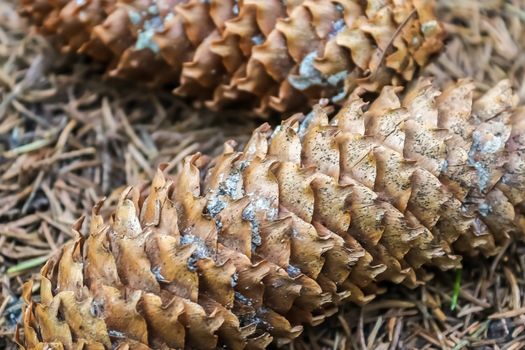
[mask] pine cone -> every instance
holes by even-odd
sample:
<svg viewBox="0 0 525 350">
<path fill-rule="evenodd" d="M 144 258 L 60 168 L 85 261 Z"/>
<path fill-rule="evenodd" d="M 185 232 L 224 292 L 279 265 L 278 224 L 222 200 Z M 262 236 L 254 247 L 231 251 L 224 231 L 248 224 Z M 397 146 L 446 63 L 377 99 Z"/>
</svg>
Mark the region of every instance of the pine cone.
<svg viewBox="0 0 525 350">
<path fill-rule="evenodd" d="M 241 101 L 257 104 L 257 111 L 262 114 L 271 109 L 282 111 L 304 108 L 307 102 L 316 103 L 320 97 L 334 97 L 334 101 L 340 100 L 357 85 L 376 92 L 382 86 L 411 80 L 417 67 L 424 66 L 431 55 L 441 50 L 444 32 L 433 11 L 434 0 L 305 0 L 282 1 L 278 0 L 209 0 L 112 0 L 22 0 L 22 13 L 30 17 L 44 34 L 57 34 L 65 51 L 85 53 L 109 64 L 109 76 L 147 82 L 153 85 L 176 84 L 175 94 L 206 102 L 209 108 L 215 109 Z"/>
<path fill-rule="evenodd" d="M 222 155 L 212 161 L 198 154 L 188 158 L 176 179 L 167 179 L 160 169 L 148 190 L 135 187 L 126 188 L 112 217 L 106 223 L 98 213 L 100 205 L 94 208 L 89 233 L 65 245 L 61 253 L 48 261 L 41 271 L 41 301 L 31 301 L 32 284 L 26 284 L 24 296 L 29 305 L 22 316 L 25 349 L 59 348 L 76 349 L 216 348 L 264 348 L 273 341 L 280 346 L 300 335 L 303 324 L 319 324 L 345 302 L 365 303 L 384 290 L 384 280 L 416 288 L 431 278 L 428 267 L 448 269 L 461 267 L 462 256 L 493 255 L 509 238 L 523 235 L 525 224 L 525 110 L 513 108 L 516 100 L 506 80 L 473 102 L 473 83 L 464 80 L 439 93 L 428 80 L 420 80 L 400 101 L 397 88 L 385 87 L 379 97 L 368 107 L 359 96 L 362 90 L 354 92 L 341 111 L 329 121 L 330 108 L 319 104 L 308 116 L 294 115 L 273 131 L 267 124 L 258 128 L 242 152 L 236 152 L 228 142 Z"/>
</svg>

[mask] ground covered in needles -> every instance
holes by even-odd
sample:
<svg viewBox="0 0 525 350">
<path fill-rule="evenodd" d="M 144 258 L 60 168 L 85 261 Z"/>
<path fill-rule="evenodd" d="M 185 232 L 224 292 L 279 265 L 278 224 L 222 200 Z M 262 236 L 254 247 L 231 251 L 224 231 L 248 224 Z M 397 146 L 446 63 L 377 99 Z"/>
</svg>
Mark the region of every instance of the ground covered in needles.
<svg viewBox="0 0 525 350">
<path fill-rule="evenodd" d="M 13 337 L 21 312 L 22 302 L 20 296 L 22 281 L 36 275 L 42 263 L 71 237 L 70 226 L 103 197 L 107 197 L 103 211 L 109 213 L 124 185 L 148 181 L 159 163 L 167 162 L 174 171 L 186 155 L 199 151 L 212 155 L 220 152 L 223 141 L 232 138 L 241 144 L 258 122 L 237 111 L 223 112 L 219 115 L 191 108 L 166 92 L 146 90 L 141 87 L 102 80 L 97 67 L 77 59 L 61 58 L 16 15 L 14 0 L 0 0 L 0 348 L 14 349 Z M 426 287 L 413 290 L 392 286 L 388 293 L 364 307 L 348 306 L 321 326 L 306 329 L 304 336 L 290 346 L 294 349 L 525 349 L 525 245 L 512 243 L 491 260 L 477 259 L 466 263 L 462 271 L 443 273 L 436 271 L 436 278 Z M 441 85 L 458 78 L 473 77 L 480 90 L 484 90 L 509 75 L 521 99 L 525 103 L 525 0 L 438 0 L 438 13 L 445 22 L 449 37 L 445 51 L 426 70 Z"/>
</svg>

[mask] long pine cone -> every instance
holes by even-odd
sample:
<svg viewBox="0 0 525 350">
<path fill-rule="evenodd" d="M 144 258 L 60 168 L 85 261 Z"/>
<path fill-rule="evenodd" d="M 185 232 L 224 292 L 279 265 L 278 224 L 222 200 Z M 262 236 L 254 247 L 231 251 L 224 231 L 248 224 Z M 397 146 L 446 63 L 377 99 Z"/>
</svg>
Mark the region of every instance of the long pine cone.
<svg viewBox="0 0 525 350">
<path fill-rule="evenodd" d="M 31 297 L 32 283 L 25 284 L 24 297 L 28 304 L 22 317 L 25 349 L 143 349 L 187 348 L 210 349 L 220 346 L 236 349 L 263 349 L 273 341 L 277 345 L 287 344 L 301 333 L 303 324 L 319 324 L 344 302 L 366 303 L 384 290 L 383 280 L 415 287 L 432 278 L 427 268 L 451 269 L 461 267 L 462 256 L 492 255 L 512 237 L 521 238 L 525 227 L 525 110 L 515 107 L 515 98 L 507 80 L 473 101 L 473 83 L 464 80 L 439 93 L 428 80 L 422 79 L 399 100 L 397 88 L 385 87 L 378 98 L 368 106 L 359 96 L 362 91 L 355 91 L 339 113 L 329 120 L 332 109 L 321 103 L 308 116 L 294 115 L 272 131 L 268 125 L 259 126 L 241 153 L 228 142 L 222 155 L 212 160 L 198 154 L 188 158 L 179 174 L 173 179 L 158 171 L 149 189 L 130 187 L 123 192 L 117 209 L 106 223 L 94 207 L 89 234 L 68 243 L 41 271 L 41 299 L 34 302 Z"/>
<path fill-rule="evenodd" d="M 320 97 L 332 97 L 338 101 L 357 85 L 376 91 L 386 84 L 394 85 L 411 80 L 417 67 L 426 65 L 430 56 L 441 49 L 444 32 L 433 11 L 434 0 L 232 0 L 21 0 L 21 12 L 32 19 L 42 33 L 57 35 L 64 51 L 84 53 L 107 63 L 110 76 L 146 82 L 155 85 L 171 84 L 177 86 L 174 93 L 204 102 L 210 108 L 215 109 L 241 102 L 254 103 L 257 112 L 263 114 L 273 109 L 281 112 L 303 108 L 307 102 L 316 103 Z"/>
</svg>

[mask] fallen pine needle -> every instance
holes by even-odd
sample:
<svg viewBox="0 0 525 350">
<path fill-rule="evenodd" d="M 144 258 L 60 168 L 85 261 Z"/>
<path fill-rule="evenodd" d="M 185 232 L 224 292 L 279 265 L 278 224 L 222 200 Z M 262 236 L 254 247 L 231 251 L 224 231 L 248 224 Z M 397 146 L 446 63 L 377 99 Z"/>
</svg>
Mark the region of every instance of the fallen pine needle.
<svg viewBox="0 0 525 350">
<path fill-rule="evenodd" d="M 489 319 L 501 319 L 515 317 L 525 314 L 525 307 L 523 307 L 521 308 L 512 310 L 501 312 L 495 313 L 489 316 Z"/>
<path fill-rule="evenodd" d="M 459 269 L 455 271 L 457 272 L 456 273 L 454 285 L 454 289 L 453 294 L 451 300 L 451 310 L 454 311 L 457 306 L 458 302 L 458 300 L 461 288 L 462 270 L 463 269 Z"/>
<path fill-rule="evenodd" d="M 11 267 L 7 270 L 7 274 L 10 275 L 14 275 L 39 266 L 45 263 L 49 257 L 49 256 L 46 255 L 44 256 L 37 257 L 23 261 Z"/>
</svg>

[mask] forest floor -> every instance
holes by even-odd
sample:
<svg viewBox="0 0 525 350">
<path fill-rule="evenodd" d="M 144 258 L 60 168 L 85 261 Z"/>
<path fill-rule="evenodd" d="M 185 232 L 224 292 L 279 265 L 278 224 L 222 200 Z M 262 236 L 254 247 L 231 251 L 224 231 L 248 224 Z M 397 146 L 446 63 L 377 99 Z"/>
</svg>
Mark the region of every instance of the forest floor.
<svg viewBox="0 0 525 350">
<path fill-rule="evenodd" d="M 222 143 L 233 138 L 241 145 L 259 121 L 238 112 L 212 113 L 191 108 L 165 91 L 154 91 L 101 79 L 101 68 L 77 58 L 72 65 L 69 58 L 62 58 L 17 15 L 15 0 L 0 0 L 0 349 L 15 349 L 14 334 L 23 306 L 20 296 L 22 281 L 37 276 L 40 266 L 71 237 L 71 226 L 80 216 L 90 216 L 90 207 L 106 196 L 103 212 L 109 213 L 124 185 L 148 181 L 159 163 L 167 162 L 174 171 L 186 155 L 199 151 L 212 155 L 220 152 Z M 289 347 L 293 349 L 454 349 L 500 349 L 513 350 L 525 348 L 525 245 L 511 242 L 498 256 L 488 259 L 477 258 L 466 261 L 462 271 L 435 272 L 435 278 L 424 287 L 413 290 L 398 286 L 389 286 L 389 292 L 363 307 L 347 306 L 323 325 L 305 330 L 305 335 Z M 510 78 L 521 99 L 525 103 L 525 0 L 438 0 L 438 10 L 449 35 L 446 48 L 426 70 L 425 74 L 434 76 L 437 84 L 443 86 L 453 79 L 472 77 L 481 92 L 501 79 Z"/>
</svg>

